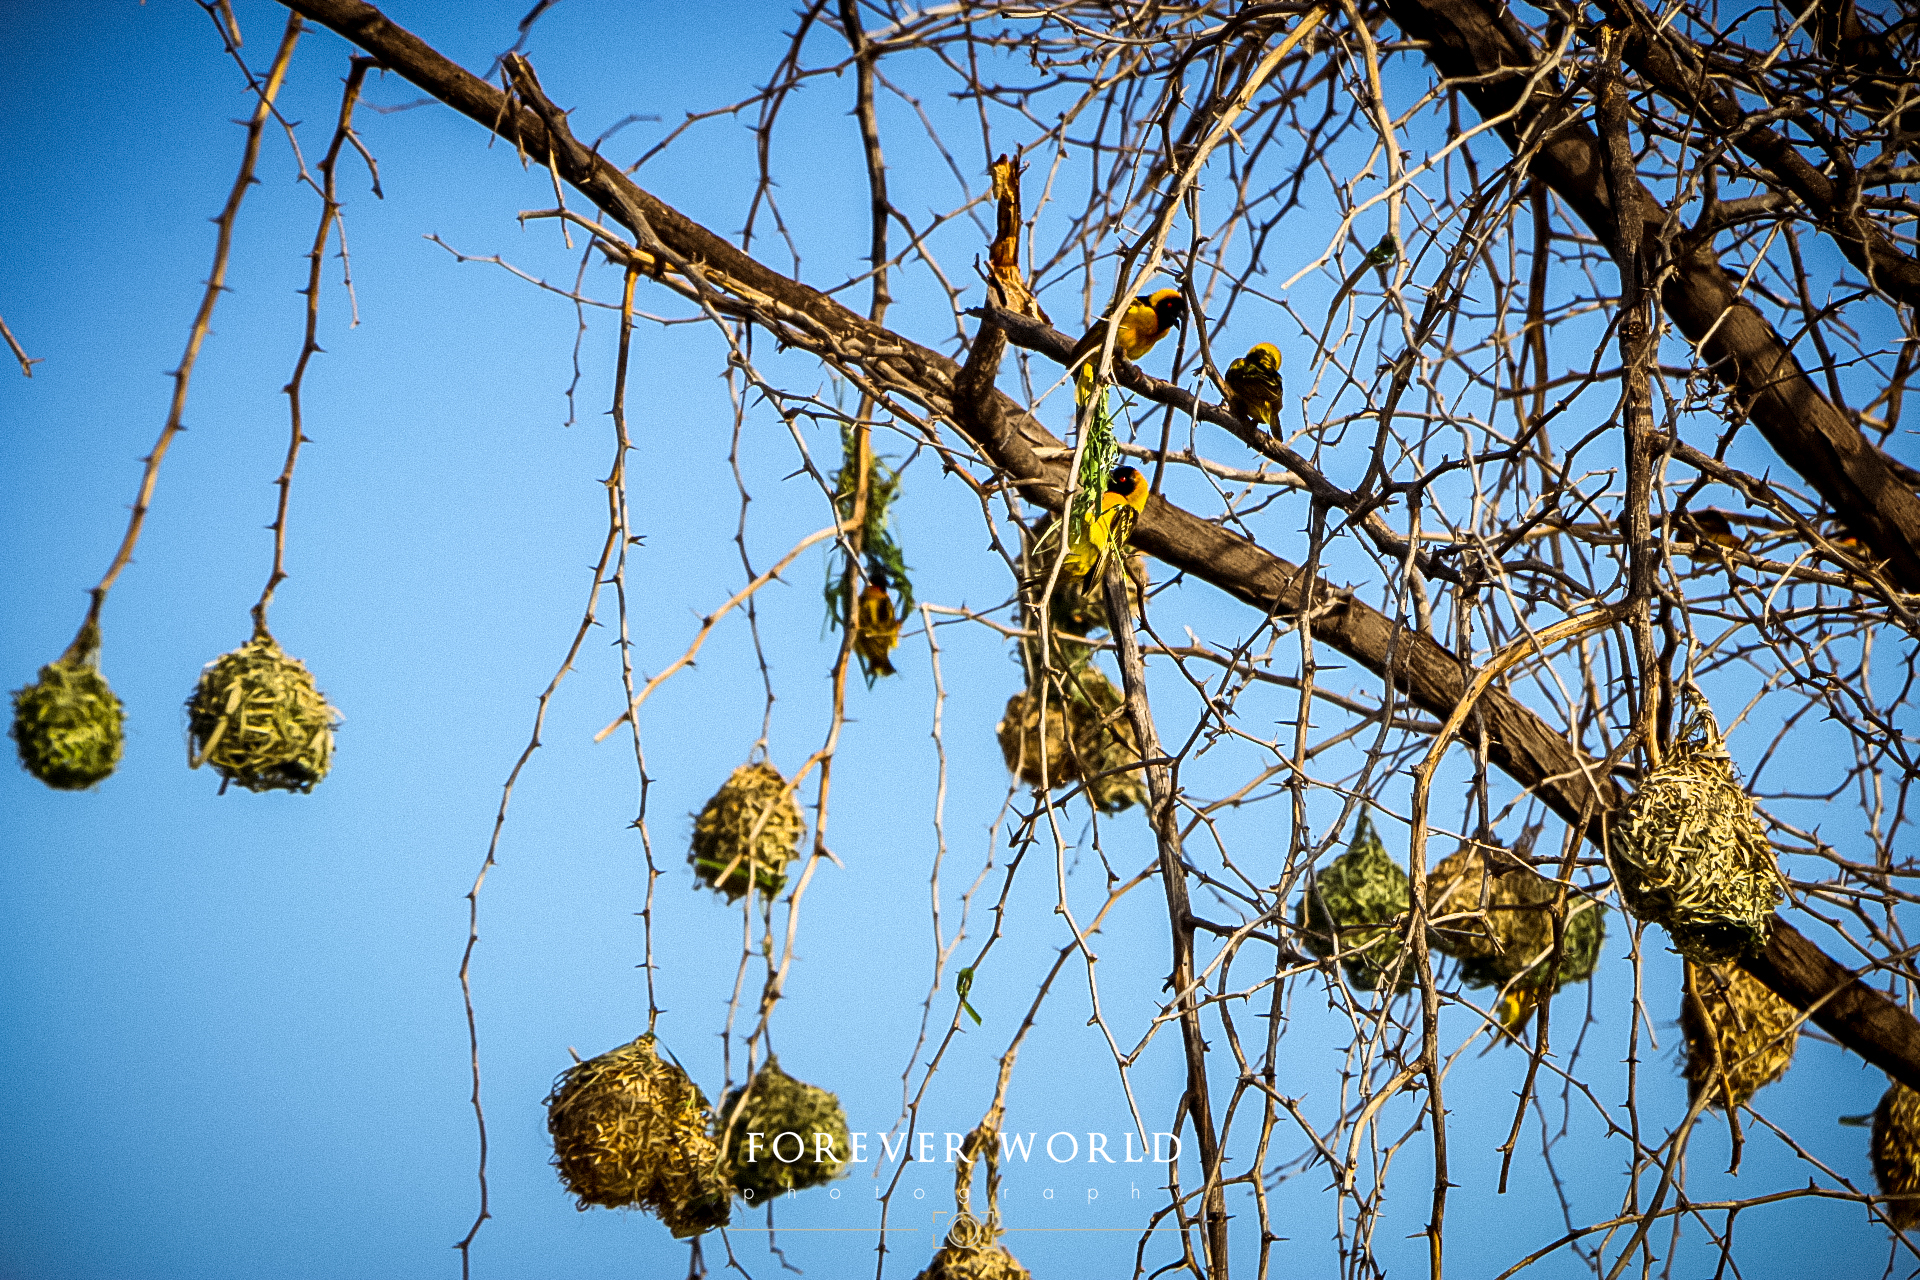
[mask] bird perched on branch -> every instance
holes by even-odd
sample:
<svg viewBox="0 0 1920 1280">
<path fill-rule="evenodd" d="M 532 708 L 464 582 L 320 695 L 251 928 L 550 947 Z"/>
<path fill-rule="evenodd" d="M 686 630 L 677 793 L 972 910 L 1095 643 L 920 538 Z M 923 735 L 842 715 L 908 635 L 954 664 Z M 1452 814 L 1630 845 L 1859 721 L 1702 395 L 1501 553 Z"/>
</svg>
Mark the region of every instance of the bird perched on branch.
<svg viewBox="0 0 1920 1280">
<path fill-rule="evenodd" d="M 1083 589 L 1092 589 L 1099 583 L 1109 556 L 1125 557 L 1130 537 L 1138 517 L 1145 507 L 1150 487 L 1141 472 L 1130 466 L 1121 466 L 1112 472 L 1096 514 L 1088 521 L 1085 536 L 1069 549 L 1067 569 L 1081 578 Z"/>
<path fill-rule="evenodd" d="M 889 584 L 885 571 L 879 564 L 870 562 L 867 582 L 858 596 L 856 604 L 854 645 L 869 681 L 876 677 L 897 674 L 889 659 L 890 650 L 897 645 L 900 626 L 888 588 Z"/>
<path fill-rule="evenodd" d="M 1177 288 L 1164 288 L 1153 293 L 1135 297 L 1121 315 L 1114 341 L 1114 354 L 1129 361 L 1137 361 L 1174 327 L 1184 322 L 1188 305 Z M 1067 361 L 1070 369 L 1078 367 L 1079 385 L 1083 396 L 1090 390 L 1108 334 L 1109 321 L 1103 320 L 1094 325 L 1076 345 Z"/>
<path fill-rule="evenodd" d="M 1250 422 L 1277 430 L 1279 415 L 1284 406 L 1284 386 L 1281 374 L 1282 355 L 1272 343 L 1260 343 L 1251 348 L 1243 357 L 1232 362 L 1225 375 L 1225 381 L 1235 408 Z"/>
<path fill-rule="evenodd" d="M 1742 548 L 1746 543 L 1732 527 L 1724 513 L 1710 508 L 1687 513 L 1677 526 L 1681 532 L 1692 537 L 1696 544 L 1707 543 L 1732 548 Z"/>
</svg>

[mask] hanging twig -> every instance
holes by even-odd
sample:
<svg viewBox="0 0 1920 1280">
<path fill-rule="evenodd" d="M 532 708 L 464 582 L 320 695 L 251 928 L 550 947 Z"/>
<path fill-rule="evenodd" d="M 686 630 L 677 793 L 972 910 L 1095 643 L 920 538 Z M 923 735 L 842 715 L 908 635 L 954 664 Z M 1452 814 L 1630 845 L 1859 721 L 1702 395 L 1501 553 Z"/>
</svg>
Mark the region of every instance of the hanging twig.
<svg viewBox="0 0 1920 1280">
<path fill-rule="evenodd" d="M 184 411 L 193 368 L 209 329 L 216 304 L 224 288 L 235 220 L 253 178 L 261 141 L 304 23 L 299 13 L 290 13 L 280 44 L 264 80 L 259 84 L 255 108 L 248 119 L 241 162 L 226 202 L 216 219 L 217 235 L 213 264 L 180 361 L 170 375 L 175 383 L 167 417 L 156 444 L 144 460 L 142 476 L 124 536 L 103 578 L 90 592 L 91 602 L 81 629 L 97 627 L 109 591 L 132 559 L 149 511 L 161 464 L 172 441 L 184 427 Z"/>
</svg>

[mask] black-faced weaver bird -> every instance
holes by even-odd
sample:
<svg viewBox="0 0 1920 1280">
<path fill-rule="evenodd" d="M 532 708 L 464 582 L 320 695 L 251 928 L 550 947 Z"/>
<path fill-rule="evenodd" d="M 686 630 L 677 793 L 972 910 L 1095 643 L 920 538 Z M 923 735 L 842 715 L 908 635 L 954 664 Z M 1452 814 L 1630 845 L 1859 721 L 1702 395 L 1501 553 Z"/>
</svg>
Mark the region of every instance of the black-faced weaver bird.
<svg viewBox="0 0 1920 1280">
<path fill-rule="evenodd" d="M 1744 539 L 1734 531 L 1726 517 L 1722 512 L 1710 508 L 1689 512 L 1679 526 L 1680 532 L 1691 536 L 1696 544 L 1709 543 L 1731 548 L 1745 547 Z"/>
<path fill-rule="evenodd" d="M 1084 538 L 1069 549 L 1066 569 L 1082 578 L 1083 589 L 1093 589 L 1098 585 L 1110 555 L 1125 558 L 1131 534 L 1149 496 L 1149 486 L 1141 472 L 1130 466 L 1120 466 L 1112 472 L 1096 513 L 1089 521 Z"/>
<path fill-rule="evenodd" d="M 1284 385 L 1281 373 L 1282 355 L 1272 343 L 1260 343 L 1251 348 L 1243 357 L 1232 362 L 1225 373 L 1225 381 L 1234 405 L 1249 422 L 1277 431 L 1279 415 L 1284 407 Z"/>
<path fill-rule="evenodd" d="M 1136 362 L 1174 327 L 1184 322 L 1187 309 L 1185 300 L 1177 288 L 1165 288 L 1149 294 L 1135 297 L 1122 314 L 1114 338 L 1114 356 Z M 1090 391 L 1110 325 L 1103 319 L 1094 325 L 1075 346 L 1068 360 L 1068 368 L 1077 370 L 1079 388 L 1083 396 Z"/>
<path fill-rule="evenodd" d="M 854 647 L 869 680 L 876 677 L 897 674 L 888 656 L 898 641 L 900 626 L 889 591 L 889 582 L 882 565 L 869 560 L 867 581 L 856 600 Z"/>
</svg>

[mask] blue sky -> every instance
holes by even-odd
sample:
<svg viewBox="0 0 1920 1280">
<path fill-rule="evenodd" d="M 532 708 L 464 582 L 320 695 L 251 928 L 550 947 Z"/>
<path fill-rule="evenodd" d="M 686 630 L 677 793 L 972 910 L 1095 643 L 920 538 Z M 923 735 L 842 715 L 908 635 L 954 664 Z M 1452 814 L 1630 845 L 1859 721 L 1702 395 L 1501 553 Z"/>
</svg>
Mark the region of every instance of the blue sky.
<svg viewBox="0 0 1920 1280">
<path fill-rule="evenodd" d="M 274 133 L 239 225 L 228 283 L 138 558 L 107 605 L 104 669 L 130 710 L 126 762 L 94 793 L 62 794 L 0 769 L 0 1133 L 0 1278 L 449 1276 L 476 1202 L 466 1034 L 455 973 L 500 787 L 579 617 L 603 529 L 613 329 L 597 315 L 583 345 L 578 420 L 566 426 L 575 322 L 570 304 L 424 238 L 569 281 L 574 257 L 517 212 L 552 204 L 548 181 L 445 107 L 358 117 L 386 184 L 377 202 L 354 161 L 342 169 L 360 327 L 330 266 L 290 543 L 273 629 L 345 713 L 334 774 L 310 796 L 227 794 L 185 766 L 180 706 L 202 664 L 242 642 L 269 561 L 272 506 L 315 202 Z M 250 99 L 203 13 L 185 0 L 0 10 L 0 67 L 15 93 L 0 147 L 0 312 L 40 363 L 31 382 L 0 369 L 0 673 L 16 688 L 65 646 L 114 547 L 200 291 Z M 574 1209 L 548 1166 L 542 1099 L 569 1052 L 600 1053 L 645 1028 L 641 855 L 631 752 L 590 739 L 622 706 L 617 657 L 601 630 L 557 698 L 485 890 L 475 974 L 495 1213 L 474 1247 L 476 1275 L 669 1274 L 685 1254 L 650 1217 Z M 829 838 L 842 863 L 815 875 L 775 1043 L 789 1072 L 840 1093 L 856 1130 L 892 1127 L 931 972 L 935 688 L 924 635 L 903 642 L 900 679 L 853 690 Z M 706 328 L 640 329 L 632 387 L 637 668 L 659 671 L 741 581 L 722 351 Z M 736 615 L 646 712 L 663 1039 L 711 1093 L 722 1080 L 719 1036 L 739 954 L 739 914 L 693 888 L 683 862 L 690 817 L 758 736 L 764 698 L 751 635 Z M 568 0 L 541 22 L 531 54 L 585 137 L 632 111 L 666 117 L 747 96 L 777 58 L 790 17 L 780 5 L 628 6 Z M 991 726 L 1021 678 L 1009 650 L 988 632 L 944 630 L 945 923 L 991 853 L 1007 788 Z M 1010 1244 L 1037 1275 L 1124 1274 L 1153 1189 L 1130 1169 L 1036 1160 L 1008 1173 Z M 1537 1159 L 1505 1200 L 1488 1190 L 1524 1057 L 1499 1049 L 1455 1069 L 1457 1248 L 1471 1269 L 1551 1239 L 1561 1220 Z M 780 190 L 815 283 L 839 282 L 863 253 L 865 194 L 846 81 L 826 80 L 796 98 Z M 968 1130 L 990 1096 L 993 1063 L 1061 938 L 1049 873 L 1015 882 L 1008 935 L 972 994 L 987 1024 L 958 1038 L 917 1127 Z M 1129 1118 L 1079 970 L 1070 968 L 1021 1060 L 1009 1128 L 1121 1135 Z M 821 635 L 823 557 L 812 552 L 756 602 L 775 686 L 772 759 L 791 771 L 823 734 L 834 637 Z M 924 465 L 911 472 L 900 527 L 923 599 L 990 607 L 1008 590 L 969 493 Z M 1865 1135 L 1832 1119 L 1871 1109 L 1884 1081 L 1826 1044 L 1810 1043 L 1769 1102 L 1816 1156 L 1865 1178 Z M 749 553 L 761 569 L 829 517 L 776 418 L 750 410 L 741 429 Z M 725 119 L 643 171 L 644 185 L 723 233 L 737 230 L 751 189 L 751 139 Z M 1855 1207 L 1815 1204 L 1742 1217 L 1744 1275 L 1799 1274 L 1789 1244 L 1818 1237 L 1836 1275 L 1879 1264 L 1886 1245 Z M 1164 907 L 1150 884 L 1118 908 L 1101 937 L 1101 999 L 1132 1035 L 1151 1015 L 1166 963 Z M 1606 1106 L 1624 1097 L 1631 972 L 1616 914 L 1582 1062 Z M 519 5 L 396 3 L 389 13 L 473 69 L 511 43 Z M 1287 1093 L 1315 1110 L 1338 1096 L 1344 1033 L 1304 984 L 1290 1003 Z M 1333 1200 L 1318 1169 L 1279 1186 L 1280 1274 L 1331 1274 Z M 311 161 L 323 150 L 348 50 L 320 30 L 307 35 L 282 102 Z M 1696 1196 L 1797 1185 L 1808 1173 L 1776 1144 L 1752 1141 L 1738 1183 L 1723 1179 L 1725 1131 L 1708 1124 L 1692 1148 Z M 889 1275 L 914 1275 L 951 1188 L 949 1168 L 908 1170 Z M 1673 1067 L 1675 1001 L 1660 997 L 1638 1077 L 1643 1112 L 1671 1124 L 1685 1108 Z M 781 1206 L 782 1229 L 870 1227 L 874 1182 L 863 1174 Z M 1619 1191 L 1619 1151 L 1595 1141 L 1564 1146 L 1560 1174 L 1581 1215 L 1602 1217 Z M 1379 1249 L 1408 1265 L 1424 1213 L 1424 1142 L 1406 1148 Z M 858 1275 L 871 1267 L 871 1236 L 791 1230 L 781 1245 L 810 1275 Z M 1251 624 L 1210 589 L 1190 584 L 1162 598 L 1164 626 L 1226 639 Z M 1161 1036 L 1133 1074 L 1151 1128 L 1168 1128 L 1181 1083 L 1175 1042 Z M 904 147 L 895 198 L 912 209 L 952 202 L 952 176 Z M 284 18 L 273 5 L 239 3 L 248 59 L 264 64 Z M 1152 856 L 1143 824 L 1118 820 L 1102 836 L 1124 874 Z M 1100 898 L 1099 862 L 1080 846 L 1069 881 L 1077 908 Z M 937 339 L 941 300 L 918 297 L 895 312 L 901 327 Z M 755 1277 L 779 1268 L 749 1230 L 734 1245 Z M 1677 960 L 1650 944 L 1649 984 L 1678 988 Z M 1285 847 L 1275 807 L 1237 830 Z M 373 79 L 371 103 L 411 101 L 408 85 Z M 642 122 L 619 136 L 633 155 L 664 127 Z M 832 460 L 832 429 L 812 426 L 807 447 Z M 769 354 L 793 383 L 821 376 Z"/>
</svg>

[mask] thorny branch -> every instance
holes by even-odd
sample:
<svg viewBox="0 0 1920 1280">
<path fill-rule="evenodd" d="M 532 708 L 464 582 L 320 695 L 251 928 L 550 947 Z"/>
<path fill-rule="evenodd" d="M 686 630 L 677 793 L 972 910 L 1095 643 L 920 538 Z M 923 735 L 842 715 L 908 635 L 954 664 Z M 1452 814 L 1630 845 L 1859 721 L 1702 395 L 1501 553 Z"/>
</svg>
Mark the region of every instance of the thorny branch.
<svg viewBox="0 0 1920 1280">
<path fill-rule="evenodd" d="M 1136 1039 L 1115 1032 L 1086 926 L 1060 904 L 1070 932 L 1005 1055 L 982 1133 L 1000 1122 L 1020 1044 L 1069 961 L 1084 965 L 1092 1014 L 1137 1117 L 1131 1070 L 1160 1028 L 1178 1029 L 1187 1070 L 1175 1115 L 1200 1148 L 1198 1188 L 1171 1183 L 1165 1214 L 1201 1237 L 1166 1266 L 1224 1278 L 1238 1220 L 1258 1221 L 1256 1271 L 1267 1276 L 1277 1240 L 1266 1197 L 1286 1178 L 1324 1165 L 1337 1201 L 1342 1275 L 1378 1275 L 1389 1170 L 1418 1133 L 1431 1151 L 1430 1274 L 1440 1275 L 1450 1181 L 1444 1082 L 1480 1036 L 1512 1039 L 1428 942 L 1427 840 L 1478 842 L 1556 821 L 1566 838 L 1548 855 L 1505 837 L 1511 872 L 1557 882 L 1552 966 L 1559 966 L 1570 897 L 1610 897 L 1610 834 L 1628 795 L 1662 759 L 1677 680 L 1712 690 L 1796 896 L 1746 969 L 1864 1060 L 1920 1088 L 1920 1026 L 1904 1008 L 1916 971 L 1901 909 L 1917 899 L 1902 845 L 1919 760 L 1909 734 L 1920 584 L 1920 475 L 1891 453 L 1920 346 L 1909 308 L 1917 295 L 1912 24 L 1817 1 L 1725 19 L 1705 5 L 1517 11 L 1492 0 L 1121 8 L 1093 3 L 809 6 L 757 95 L 689 118 L 640 160 L 754 111 L 757 173 L 743 245 L 765 213 L 794 259 L 783 273 L 658 199 L 575 133 L 515 48 L 503 94 L 357 0 L 289 0 L 427 92 L 491 129 L 592 204 L 551 214 L 722 336 L 731 375 L 777 415 L 817 484 L 802 425 L 854 422 L 860 466 L 875 432 L 894 432 L 968 487 L 1012 575 L 1026 540 L 1064 510 L 1082 443 L 1049 430 L 1073 336 L 1165 271 L 1192 305 L 1190 325 L 1142 358 L 1165 378 L 1101 350 L 1124 397 L 1122 453 L 1157 474 L 1132 542 L 1174 575 L 1151 591 L 1156 624 L 1188 610 L 1184 586 L 1205 581 L 1242 606 L 1230 635 L 1141 645 L 1117 569 L 1104 586 L 1167 904 L 1174 968 L 1168 999 Z M 1644 981 L 1658 930 L 1633 940 L 1624 1109 L 1594 1088 L 1591 1014 L 1572 1032 L 1542 1009 L 1503 1157 L 1511 1164 L 1530 1107 L 1568 1230 L 1514 1270 L 1568 1248 L 1601 1275 L 1656 1261 L 1655 1224 L 1685 1225 L 1732 1267 L 1732 1214 L 1809 1195 L 1869 1198 L 1838 1183 L 1706 1204 L 1688 1198 L 1682 1149 L 1700 1106 L 1661 1143 L 1643 1138 L 1640 1030 L 1664 1017 Z M 1412 904 L 1394 925 L 1416 1003 L 1356 987 L 1342 968 L 1301 955 L 1296 894 L 1362 813 L 1406 837 Z M 865 256 L 825 289 L 799 278 L 809 234 L 773 199 L 782 110 L 802 83 L 848 71 L 867 189 Z M 1023 269 L 1065 330 L 992 306 L 970 306 L 947 260 L 980 256 L 979 187 L 947 138 L 957 119 L 1040 176 L 1024 225 Z M 849 627 L 843 628 L 823 745 L 813 846 L 782 921 L 746 919 L 767 971 L 745 1046 L 755 1061 L 793 959 L 801 893 L 823 857 L 831 766 L 845 721 Z M 1009 800 L 973 892 L 1001 877 L 974 974 L 1011 927 L 1011 887 L 1029 851 L 1050 840 L 1058 869 L 1082 789 Z M 1585 1227 L 1554 1161 L 1577 1112 L 1632 1152 L 1625 1212 Z M 1306 993 L 1320 991 L 1344 1032 L 1337 1099 L 1313 1098 L 1281 1047 Z M 1274 341 L 1289 359 L 1277 427 L 1227 395 L 1221 368 L 1251 341 Z M 889 172 L 916 161 L 959 183 L 950 207 L 910 216 L 889 198 Z M 1013 582 L 1006 607 L 922 608 L 920 624 L 1029 638 Z M 887 325 L 909 299 L 950 309 L 959 338 L 945 353 Z M 1115 818 L 1096 818 L 1088 847 L 1110 876 L 1092 926 L 1134 884 L 1106 862 Z M 910 1128 L 963 1017 L 959 1006 L 907 1090 Z M 1242 814 L 1282 815 L 1287 835 L 1251 854 Z M 1324 687 L 1339 658 L 1378 681 L 1363 699 Z M 883 132 L 883 95 L 906 101 L 925 136 Z M 1775 763 L 1807 734 L 1824 744 L 1817 770 Z M 936 872 L 935 981 L 970 926 L 941 934 Z M 858 409 L 805 387 L 822 365 Z M 760 643 L 752 568 L 735 596 Z M 1257 999 L 1267 1034 L 1243 1037 L 1239 1010 Z M 1847 800 L 1854 828 L 1809 810 Z M 866 282 L 867 315 L 834 300 Z M 1236 1173 L 1226 1152 L 1242 1136 L 1253 1163 Z M 857 573 L 859 522 L 838 541 Z M 727 609 L 703 620 L 688 662 Z M 933 109 L 935 83 L 965 110 Z M 1541 1092 L 1559 1089 L 1556 1132 Z"/>
</svg>

